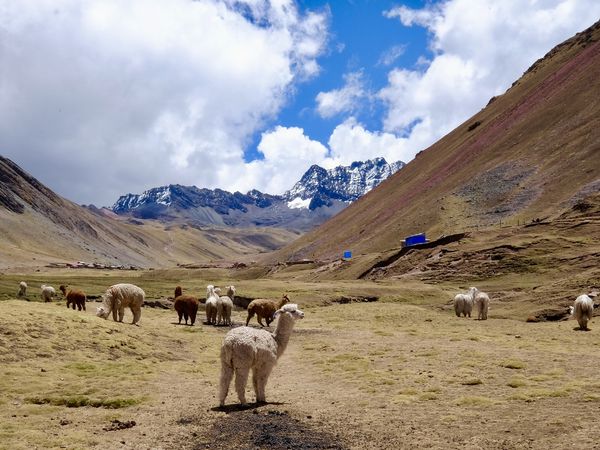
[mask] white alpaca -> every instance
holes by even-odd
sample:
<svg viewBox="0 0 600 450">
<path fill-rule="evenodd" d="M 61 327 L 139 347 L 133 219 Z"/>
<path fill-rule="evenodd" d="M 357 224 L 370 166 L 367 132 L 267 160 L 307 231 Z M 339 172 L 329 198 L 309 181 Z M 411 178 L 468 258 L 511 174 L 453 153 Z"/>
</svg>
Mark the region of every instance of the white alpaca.
<svg viewBox="0 0 600 450">
<path fill-rule="evenodd" d="M 232 284 L 232 286 L 227 286 L 227 296 L 220 296 L 221 289 L 215 287 L 215 291 L 219 296 L 219 300 L 217 303 L 217 324 L 231 325 L 231 314 L 233 307 L 233 302 L 235 295 L 235 288 Z"/>
<path fill-rule="evenodd" d="M 574 300 L 574 305 L 570 307 L 570 311 L 571 315 L 575 317 L 579 324 L 581 330 L 588 330 L 587 324 L 592 318 L 594 307 L 593 301 L 589 296 L 584 294 L 577 297 L 575 301 Z"/>
<path fill-rule="evenodd" d="M 27 283 L 23 281 L 22 280 L 19 284 L 19 290 L 17 294 L 17 297 L 26 297 L 27 285 Z"/>
<path fill-rule="evenodd" d="M 286 348 L 294 326 L 295 321 L 304 317 L 304 313 L 294 304 L 287 304 L 275 312 L 275 317 L 279 317 L 275 331 L 271 333 L 265 330 L 244 326 L 235 328 L 228 332 L 224 339 L 221 350 L 221 369 L 219 398 L 220 406 L 223 406 L 228 393 L 229 386 L 234 373 L 236 377 L 235 382 L 236 391 L 241 404 L 246 404 L 245 389 L 250 369 L 252 369 L 253 385 L 257 402 L 265 402 L 265 388 L 270 374 L 278 359 L 283 353 Z"/>
<path fill-rule="evenodd" d="M 44 302 L 50 302 L 52 301 L 54 296 L 56 296 L 56 292 L 55 290 L 52 286 L 42 285 L 41 286 L 41 295 Z"/>
<path fill-rule="evenodd" d="M 132 284 L 122 283 L 109 287 L 103 297 L 103 302 L 101 306 L 97 308 L 96 315 L 105 319 L 112 313 L 114 321 L 122 322 L 125 308 L 128 307 L 131 309 L 133 316 L 132 324 L 137 324 L 141 316 L 141 308 L 144 302 L 145 296 L 145 292 L 137 286 Z"/>
<path fill-rule="evenodd" d="M 471 317 L 472 307 L 473 309 L 474 296 L 477 291 L 476 287 L 471 287 L 467 293 L 457 294 L 454 299 L 454 310 L 457 317 L 461 317 L 461 313 L 465 317 Z"/>
<path fill-rule="evenodd" d="M 205 305 L 206 319 L 206 323 L 216 325 L 217 321 L 217 313 L 218 305 L 220 301 L 220 297 L 215 291 L 215 287 L 212 285 L 207 285 L 207 297 Z"/>
<path fill-rule="evenodd" d="M 474 296 L 474 303 L 478 309 L 478 320 L 487 320 L 490 299 L 487 293 L 483 292 L 477 290 Z"/>
</svg>

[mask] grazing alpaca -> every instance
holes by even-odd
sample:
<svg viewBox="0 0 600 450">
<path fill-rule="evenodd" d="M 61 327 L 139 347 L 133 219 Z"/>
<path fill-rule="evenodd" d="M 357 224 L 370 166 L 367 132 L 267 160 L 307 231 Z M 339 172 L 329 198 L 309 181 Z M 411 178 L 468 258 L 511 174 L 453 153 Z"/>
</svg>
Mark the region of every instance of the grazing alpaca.
<svg viewBox="0 0 600 450">
<path fill-rule="evenodd" d="M 294 304 L 287 304 L 275 312 L 275 317 L 279 317 L 275 331 L 271 334 L 268 331 L 245 326 L 235 328 L 228 332 L 224 339 L 221 350 L 221 368 L 219 398 L 219 405 L 223 406 L 228 393 L 230 383 L 235 371 L 235 385 L 240 404 L 246 404 L 245 389 L 250 369 L 252 369 L 253 385 L 257 402 L 265 402 L 265 388 L 270 374 L 278 359 L 282 355 L 286 348 L 294 326 L 295 321 L 304 317 L 304 313 Z"/>
<path fill-rule="evenodd" d="M 255 299 L 247 306 L 248 314 L 246 324 L 247 327 L 251 318 L 256 314 L 258 323 L 263 327 L 262 318 L 266 318 L 267 326 L 274 320 L 273 314 L 285 304 L 289 302 L 289 297 L 285 293 L 279 301 L 267 299 Z"/>
<path fill-rule="evenodd" d="M 96 316 L 106 319 L 112 311 L 113 320 L 121 322 L 123 321 L 125 306 L 131 309 L 133 316 L 132 324 L 137 324 L 141 316 L 141 308 L 144 302 L 145 294 L 141 288 L 132 284 L 122 283 L 109 287 L 103 297 L 103 302 L 101 306 L 97 308 Z"/>
<path fill-rule="evenodd" d="M 490 300 L 488 294 L 484 292 L 477 291 L 474 296 L 474 303 L 478 309 L 478 320 L 487 320 L 489 305 Z"/>
<path fill-rule="evenodd" d="M 17 294 L 17 297 L 26 297 L 27 285 L 27 283 L 23 281 L 22 280 L 19 284 L 19 290 Z"/>
<path fill-rule="evenodd" d="M 217 314 L 218 304 L 220 300 L 219 295 L 215 291 L 215 287 L 212 285 L 207 285 L 207 297 L 205 305 L 206 323 L 209 324 L 216 325 Z"/>
<path fill-rule="evenodd" d="M 56 294 L 56 293 L 55 289 L 51 286 L 43 285 L 41 285 L 41 295 L 44 302 L 51 302 Z"/>
<path fill-rule="evenodd" d="M 86 296 L 84 292 L 80 290 L 69 289 L 68 293 L 67 291 L 68 285 L 62 285 L 58 288 L 66 298 L 67 302 L 66 305 L 68 309 L 71 304 L 73 309 L 77 308 L 80 312 L 83 308 L 84 312 L 86 309 Z"/>
<path fill-rule="evenodd" d="M 215 288 L 215 292 L 219 295 L 219 301 L 217 304 L 217 324 L 222 324 L 227 326 L 231 324 L 231 314 L 233 307 L 233 302 L 235 295 L 235 286 L 226 286 L 227 292 L 227 296 L 220 296 L 221 290 L 219 288 Z"/>
<path fill-rule="evenodd" d="M 180 295 L 175 298 L 174 303 L 174 309 L 177 311 L 180 325 L 183 316 L 185 320 L 185 324 L 187 325 L 188 317 L 190 318 L 190 325 L 193 326 L 195 322 L 198 310 L 199 300 L 195 297 L 187 295 Z"/>
<path fill-rule="evenodd" d="M 182 290 L 181 286 L 177 286 L 175 289 L 174 294 L 174 299 L 182 295 Z"/>
<path fill-rule="evenodd" d="M 454 299 L 454 310 L 457 317 L 461 317 L 461 313 L 465 317 L 471 317 L 472 308 L 473 306 L 474 296 L 477 291 L 476 287 L 471 287 L 467 293 L 457 294 Z"/>
<path fill-rule="evenodd" d="M 588 322 L 592 318 L 594 306 L 593 302 L 590 296 L 584 294 L 577 297 L 575 301 L 573 306 L 569 307 L 571 315 L 575 317 L 579 324 L 581 330 L 588 330 L 587 326 Z"/>
</svg>

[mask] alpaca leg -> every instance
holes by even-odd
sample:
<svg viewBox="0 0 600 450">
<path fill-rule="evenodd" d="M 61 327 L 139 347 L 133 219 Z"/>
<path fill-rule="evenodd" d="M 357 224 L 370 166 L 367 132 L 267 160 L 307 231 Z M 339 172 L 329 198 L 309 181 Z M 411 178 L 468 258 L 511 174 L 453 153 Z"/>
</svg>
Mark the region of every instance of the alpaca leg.
<svg viewBox="0 0 600 450">
<path fill-rule="evenodd" d="M 245 390 L 250 369 L 249 367 L 239 367 L 235 369 L 235 380 L 236 390 L 239 400 L 241 404 L 246 404 Z"/>
<path fill-rule="evenodd" d="M 229 388 L 233 375 L 234 371 L 232 366 L 228 365 L 229 364 L 222 363 L 221 368 L 220 384 L 219 393 L 219 402 L 220 406 L 223 406 L 228 393 Z"/>
<path fill-rule="evenodd" d="M 262 316 L 259 314 L 257 314 L 257 319 L 258 323 L 262 326 L 260 327 L 264 327 L 264 324 L 262 322 Z M 268 326 L 268 323 L 267 324 Z"/>
<path fill-rule="evenodd" d="M 185 310 L 183 313 L 183 314 L 185 322 L 186 326 L 187 325 L 188 319 L 188 314 Z"/>
<path fill-rule="evenodd" d="M 120 307 L 118 310 L 118 321 L 121 322 L 123 321 L 124 315 L 124 307 Z"/>
<path fill-rule="evenodd" d="M 255 377 L 256 381 L 255 387 L 256 391 L 257 402 L 262 403 L 266 402 L 266 397 L 265 393 L 266 389 L 266 385 L 270 374 L 273 368 L 273 365 L 264 365 L 255 370 L 253 376 Z"/>
<path fill-rule="evenodd" d="M 86 301 L 85 299 L 82 301 L 82 305 L 83 311 L 86 311 Z"/>
<path fill-rule="evenodd" d="M 246 326 L 248 326 L 249 322 L 254 315 L 254 312 L 249 311 L 248 314 L 246 322 Z M 260 319 L 259 320 L 260 322 Z"/>
<path fill-rule="evenodd" d="M 132 324 L 137 324 L 139 321 L 141 317 L 141 306 L 139 306 L 134 309 L 135 308 L 131 308 L 133 315 L 133 319 Z"/>
<path fill-rule="evenodd" d="M 178 312 L 178 324 L 180 324 L 182 319 L 183 314 L 181 313 L 183 312 Z"/>
<path fill-rule="evenodd" d="M 259 402 L 259 395 L 258 376 L 258 371 L 256 366 L 255 365 L 252 369 L 252 376 L 253 388 L 255 393 L 256 401 Z"/>
<path fill-rule="evenodd" d="M 119 312 L 117 310 L 114 306 L 112 310 L 113 319 L 114 321 L 118 321 L 117 313 Z"/>
</svg>

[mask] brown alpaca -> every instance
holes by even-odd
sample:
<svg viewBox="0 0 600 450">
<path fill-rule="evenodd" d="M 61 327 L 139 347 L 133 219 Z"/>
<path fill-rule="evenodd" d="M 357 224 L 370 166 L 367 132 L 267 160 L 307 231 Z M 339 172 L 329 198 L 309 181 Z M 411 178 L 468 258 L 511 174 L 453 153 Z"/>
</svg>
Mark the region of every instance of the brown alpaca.
<svg viewBox="0 0 600 450">
<path fill-rule="evenodd" d="M 179 319 L 179 324 L 181 323 L 182 317 L 185 319 L 185 323 L 187 326 L 188 316 L 190 320 L 190 325 L 193 326 L 195 322 L 198 310 L 199 300 L 195 297 L 187 295 L 181 295 L 176 297 L 174 301 L 174 309 L 177 311 Z"/>
<path fill-rule="evenodd" d="M 182 290 L 181 286 L 177 286 L 175 289 L 174 295 L 174 299 L 182 295 Z"/>
<path fill-rule="evenodd" d="M 246 323 L 246 327 L 251 319 L 256 313 L 258 322 L 263 328 L 262 317 L 266 320 L 268 327 L 274 319 L 273 315 L 275 312 L 283 307 L 283 305 L 289 302 L 289 298 L 287 294 L 284 294 L 280 300 L 264 299 L 255 299 L 247 306 L 248 314 Z"/>
<path fill-rule="evenodd" d="M 86 296 L 84 292 L 80 290 L 72 289 L 67 290 L 68 286 L 66 285 L 60 285 L 59 289 L 67 299 L 66 305 L 68 309 L 71 304 L 74 311 L 77 307 L 79 311 L 86 310 Z"/>
</svg>

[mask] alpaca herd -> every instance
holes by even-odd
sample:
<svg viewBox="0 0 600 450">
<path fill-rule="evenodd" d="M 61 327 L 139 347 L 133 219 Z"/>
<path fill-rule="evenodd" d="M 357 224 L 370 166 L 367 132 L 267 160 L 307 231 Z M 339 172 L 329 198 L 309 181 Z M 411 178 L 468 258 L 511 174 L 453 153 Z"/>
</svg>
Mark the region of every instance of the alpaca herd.
<svg viewBox="0 0 600 450">
<path fill-rule="evenodd" d="M 296 304 L 289 303 L 289 296 L 285 294 L 279 299 L 255 299 L 248 304 L 246 325 L 233 327 L 231 318 L 236 292 L 234 285 L 224 287 L 227 295 L 221 295 L 221 289 L 208 284 L 205 299 L 206 324 L 232 327 L 224 337 L 220 351 L 221 368 L 218 397 L 220 407 L 224 405 L 231 382 L 235 374 L 235 388 L 239 401 L 243 405 L 247 403 L 245 391 L 250 371 L 252 371 L 253 385 L 257 404 L 266 402 L 265 388 L 270 374 L 278 360 L 286 349 L 296 321 L 304 318 L 304 314 Z M 97 309 L 97 316 L 106 319 L 112 313 L 114 321 L 123 322 L 125 308 L 130 308 L 133 315 L 132 324 L 137 325 L 141 317 L 141 311 L 145 298 L 145 292 L 138 286 L 126 283 L 121 283 L 109 287 L 102 297 L 102 304 Z M 456 294 L 453 300 L 454 313 L 458 317 L 470 317 L 475 306 L 478 320 L 487 320 L 490 301 L 489 295 L 475 287 L 470 287 L 467 291 Z M 173 309 L 177 312 L 179 325 L 183 319 L 186 325 L 194 326 L 199 308 L 202 302 L 198 297 L 184 294 L 181 286 L 176 286 L 173 299 Z M 588 323 L 592 317 L 595 306 L 591 297 L 596 297 L 596 292 L 578 296 L 568 311 L 577 321 L 581 330 L 588 330 Z M 67 307 L 85 311 L 86 296 L 83 291 L 76 289 L 68 289 L 68 285 L 61 285 L 59 289 L 66 300 Z M 48 285 L 41 285 L 41 297 L 44 302 L 51 302 L 56 295 L 55 289 Z M 19 283 L 18 297 L 26 297 L 28 285 L 23 281 Z M 272 333 L 264 329 L 263 318 L 268 326 L 277 319 L 276 328 Z M 256 315 L 260 328 L 250 327 L 249 322 Z"/>
</svg>

